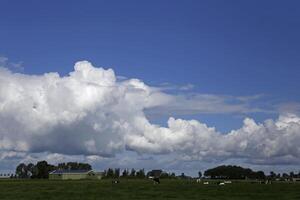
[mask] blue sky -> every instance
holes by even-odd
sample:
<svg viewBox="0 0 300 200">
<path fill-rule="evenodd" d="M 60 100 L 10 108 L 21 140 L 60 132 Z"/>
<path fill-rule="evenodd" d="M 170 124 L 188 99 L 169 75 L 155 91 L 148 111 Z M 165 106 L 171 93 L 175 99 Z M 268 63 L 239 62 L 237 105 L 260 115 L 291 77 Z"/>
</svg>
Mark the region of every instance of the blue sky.
<svg viewBox="0 0 300 200">
<path fill-rule="evenodd" d="M 9 63 L 21 63 L 23 69 L 10 69 L 30 75 L 39 75 L 48 72 L 58 72 L 61 76 L 66 75 L 73 70 L 74 63 L 80 60 L 87 60 L 99 67 L 112 68 L 117 75 L 129 78 L 137 78 L 149 85 L 158 87 L 169 86 L 177 89 L 166 90 L 166 93 L 184 95 L 189 94 L 210 94 L 220 96 L 243 97 L 260 97 L 248 103 L 253 107 L 259 107 L 267 111 L 243 113 L 213 113 L 179 114 L 174 116 L 186 119 L 197 119 L 224 132 L 241 127 L 244 117 L 250 117 L 260 122 L 270 118 L 277 118 L 280 112 L 280 105 L 287 107 L 295 105 L 299 110 L 300 95 L 299 84 L 300 64 L 300 22 L 299 1 L 276 1 L 272 0 L 254 1 L 175 1 L 131 1 L 55 1 L 29 1 L 0 0 L 0 55 L 9 59 Z M 150 118 L 154 123 L 165 124 L 169 115 Z M 177 88 L 192 85 L 191 90 L 181 90 Z"/>
<path fill-rule="evenodd" d="M 165 82 L 179 85 L 194 84 L 194 90 L 204 93 L 220 94 L 241 96 L 246 95 L 266 94 L 277 101 L 299 101 L 300 96 L 299 85 L 300 41 L 299 37 L 300 29 L 300 14 L 297 9 L 300 4 L 296 1 L 169 1 L 71 1 L 3 1 L 1 3 L 0 22 L 1 26 L 0 35 L 0 53 L 14 61 L 23 63 L 25 74 L 40 74 L 52 71 L 56 71 L 63 75 L 71 71 L 75 61 L 84 59 L 94 62 L 97 66 L 112 67 L 118 75 L 143 79 L 147 84 L 157 85 Z"/>
<path fill-rule="evenodd" d="M 34 74 L 55 71 L 65 74 L 72 70 L 74 62 L 81 59 L 87 59 L 100 66 L 113 67 L 117 74 L 129 77 L 137 77 L 148 83 L 155 84 L 166 82 L 174 84 L 183 84 L 192 83 L 200 92 L 239 95 L 267 94 L 287 100 L 299 100 L 298 80 L 300 56 L 299 22 L 300 18 L 297 1 L 190 1 L 121 1 L 79 1 L 75 2 L 67 1 L 5 1 L 1 2 L 0 22 L 1 26 L 0 37 L 1 46 L 0 53 L 15 61 L 22 61 L 25 69 L 25 73 Z"/>
</svg>

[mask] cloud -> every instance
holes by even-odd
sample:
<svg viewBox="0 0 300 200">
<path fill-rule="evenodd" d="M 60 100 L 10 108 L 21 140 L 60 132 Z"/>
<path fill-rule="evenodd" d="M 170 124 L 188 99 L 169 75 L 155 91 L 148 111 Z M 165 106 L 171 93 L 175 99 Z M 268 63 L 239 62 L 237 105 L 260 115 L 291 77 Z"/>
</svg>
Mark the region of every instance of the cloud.
<svg viewBox="0 0 300 200">
<path fill-rule="evenodd" d="M 143 109 L 160 104 L 170 98 L 162 93 L 156 92 L 142 82 L 136 79 L 127 80 L 122 82 L 117 82 L 114 72 L 110 69 L 95 68 L 88 62 L 85 61 L 76 63 L 75 70 L 65 77 L 61 77 L 56 73 L 48 73 L 41 76 L 33 76 L 21 74 L 15 74 L 5 69 L 1 69 L 0 74 L 0 118 L 1 122 L 0 129 L 0 149 L 5 150 L 32 152 L 41 152 L 45 151 L 68 154 L 84 154 L 88 155 L 95 154 L 106 156 L 114 155 L 116 152 L 123 151 L 125 147 L 125 138 L 128 133 L 133 130 L 132 124 L 140 118 L 145 119 Z"/>
<path fill-rule="evenodd" d="M 193 94 L 184 94 L 170 95 L 169 101 L 165 104 L 163 104 L 146 109 L 145 110 L 147 116 L 161 116 L 159 115 L 173 116 L 202 114 L 233 113 L 237 113 L 244 114 L 249 113 L 264 112 L 268 112 L 270 111 L 260 108 L 251 106 L 250 102 L 253 99 L 245 100 L 239 100 L 243 97 L 237 97 L 221 95 L 191 93 Z"/>
<path fill-rule="evenodd" d="M 10 70 L 19 72 L 20 71 L 24 71 L 24 68 L 22 64 L 24 63 L 20 62 L 10 62 L 8 58 L 4 56 L 0 56 L 0 67 L 4 67 L 10 69 Z"/>
<path fill-rule="evenodd" d="M 182 112 L 201 112 L 216 113 L 216 109 L 220 112 L 255 112 L 255 108 L 249 107 L 244 98 L 242 103 L 236 102 L 237 98 L 225 96 L 198 94 L 188 96 L 180 95 L 172 95 L 150 86 L 137 79 L 118 80 L 112 69 L 97 68 L 87 61 L 76 62 L 73 72 L 66 76 L 62 77 L 57 73 L 47 73 L 43 75 L 34 75 L 16 74 L 4 68 L 0 68 L 0 150 L 3 158 L 22 156 L 30 160 L 30 155 L 47 153 L 50 160 L 70 159 L 74 156 L 83 156 L 91 161 L 113 156 L 125 151 L 132 151 L 141 154 L 176 154 L 181 160 L 202 160 L 206 161 L 223 160 L 235 158 L 243 159 L 250 163 L 284 163 L 293 162 L 300 157 L 299 143 L 300 139 L 300 118 L 294 114 L 283 114 L 276 120 L 266 120 L 263 124 L 258 124 L 249 118 L 245 118 L 243 127 L 225 134 L 218 132 L 214 127 L 210 127 L 196 120 L 189 120 L 169 118 L 167 127 L 151 124 L 145 115 L 145 110 L 158 112 L 160 107 L 161 112 L 178 110 Z"/>
<path fill-rule="evenodd" d="M 140 135 L 130 135 L 127 143 L 131 149 L 145 153 L 159 153 L 176 152 L 180 154 L 184 160 L 203 160 L 207 161 L 224 160 L 234 158 L 244 159 L 251 163 L 282 163 L 293 163 L 298 162 L 300 155 L 300 148 L 298 144 L 300 140 L 300 118 L 293 114 L 282 115 L 275 121 L 271 120 L 267 120 L 262 124 L 257 124 L 253 119 L 247 118 L 244 120 L 244 124 L 240 129 L 224 134 L 217 132 L 215 128 L 206 126 L 206 125 L 195 120 L 186 120 L 170 118 L 168 124 L 168 128 L 156 127 L 149 124 L 145 125 L 144 133 Z"/>
<path fill-rule="evenodd" d="M 193 84 L 189 83 L 185 85 L 176 85 L 166 82 L 162 83 L 157 87 L 162 91 L 188 91 L 192 90 L 196 87 Z"/>
<path fill-rule="evenodd" d="M 188 90 L 192 90 L 195 86 L 192 84 L 186 84 L 188 85 L 184 85 L 179 88 L 179 90 L 187 91 Z"/>
</svg>

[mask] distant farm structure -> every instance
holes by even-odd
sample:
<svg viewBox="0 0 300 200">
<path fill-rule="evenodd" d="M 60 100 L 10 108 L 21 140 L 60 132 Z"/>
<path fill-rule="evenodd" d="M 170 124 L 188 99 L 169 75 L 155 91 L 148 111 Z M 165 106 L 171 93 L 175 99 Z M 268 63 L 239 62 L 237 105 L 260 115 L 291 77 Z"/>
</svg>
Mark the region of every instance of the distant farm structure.
<svg viewBox="0 0 300 200">
<path fill-rule="evenodd" d="M 92 170 L 55 170 L 49 173 L 49 179 L 52 180 L 72 180 L 89 179 L 102 179 L 103 175 L 103 172 L 95 172 Z"/>
</svg>

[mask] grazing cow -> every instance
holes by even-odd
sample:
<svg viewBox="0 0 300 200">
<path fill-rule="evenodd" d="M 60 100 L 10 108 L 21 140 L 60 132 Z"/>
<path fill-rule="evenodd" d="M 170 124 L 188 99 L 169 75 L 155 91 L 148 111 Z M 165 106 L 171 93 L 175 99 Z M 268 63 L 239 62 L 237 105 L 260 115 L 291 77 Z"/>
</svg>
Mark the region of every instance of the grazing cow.
<svg viewBox="0 0 300 200">
<path fill-rule="evenodd" d="M 270 180 L 266 180 L 265 184 L 272 184 L 272 181 Z"/>
<path fill-rule="evenodd" d="M 147 176 L 152 180 L 154 184 L 160 184 L 160 179 L 159 179 L 162 173 L 162 170 L 153 170 L 149 172 L 148 172 Z"/>
<path fill-rule="evenodd" d="M 117 184 L 121 182 L 118 180 L 112 180 L 112 184 Z"/>
<path fill-rule="evenodd" d="M 156 184 L 160 184 L 160 179 L 158 178 L 153 178 L 154 183 Z"/>
<path fill-rule="evenodd" d="M 160 180 L 159 177 L 155 177 L 149 176 L 149 180 L 150 178 L 152 180 L 154 184 L 160 184 Z"/>
</svg>

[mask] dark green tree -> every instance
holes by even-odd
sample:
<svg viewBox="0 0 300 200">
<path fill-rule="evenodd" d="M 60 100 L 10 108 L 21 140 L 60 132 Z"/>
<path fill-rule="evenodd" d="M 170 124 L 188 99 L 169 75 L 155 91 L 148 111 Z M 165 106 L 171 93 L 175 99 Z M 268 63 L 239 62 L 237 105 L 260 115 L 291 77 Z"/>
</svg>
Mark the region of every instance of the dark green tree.
<svg viewBox="0 0 300 200">
<path fill-rule="evenodd" d="M 116 168 L 114 172 L 114 178 L 119 178 L 120 176 L 120 169 L 118 168 Z"/>
<path fill-rule="evenodd" d="M 284 179 L 288 179 L 289 177 L 290 176 L 286 173 L 283 173 L 282 176 Z"/>
<path fill-rule="evenodd" d="M 145 178 L 145 173 L 144 169 L 141 169 L 136 172 L 136 177 L 138 178 L 142 178 L 140 179 Z"/>
<path fill-rule="evenodd" d="M 263 171 L 259 171 L 257 172 L 256 173 L 256 177 L 254 177 L 261 180 L 266 178 L 266 177 Z"/>
<path fill-rule="evenodd" d="M 244 168 L 239 166 L 223 165 L 224 166 L 219 166 L 205 171 L 204 175 L 206 176 L 210 176 L 212 178 L 231 179 L 263 179 L 265 176 L 263 172 L 255 172 L 248 168 Z"/>
<path fill-rule="evenodd" d="M 36 166 L 37 173 L 36 178 L 43 179 L 47 179 L 49 176 L 49 172 L 54 170 L 56 167 L 52 165 L 50 165 L 46 162 L 48 161 L 40 161 L 36 164 L 35 168 Z"/>
<path fill-rule="evenodd" d="M 57 167 L 58 169 L 65 170 L 91 170 L 92 168 L 90 164 L 86 163 L 70 162 L 66 163 L 59 163 Z"/>
<path fill-rule="evenodd" d="M 272 171 L 271 171 L 269 176 L 271 179 L 275 179 L 276 178 L 276 174 Z"/>
<path fill-rule="evenodd" d="M 169 178 L 170 177 L 168 173 L 167 172 L 163 172 L 160 174 L 160 178 L 165 179 Z"/>
<path fill-rule="evenodd" d="M 124 169 L 122 173 L 122 177 L 124 177 L 124 178 L 128 177 L 129 173 L 127 169 Z"/>
<path fill-rule="evenodd" d="M 111 168 L 109 168 L 106 172 L 106 178 L 114 178 L 114 170 Z"/>
<path fill-rule="evenodd" d="M 27 168 L 26 164 L 22 163 L 20 163 L 16 168 L 16 174 L 18 178 L 28 178 L 27 172 Z"/>
<path fill-rule="evenodd" d="M 170 176 L 170 178 L 175 179 L 173 178 L 177 178 L 176 177 L 175 173 L 171 173 Z"/>
<path fill-rule="evenodd" d="M 29 163 L 27 166 L 27 176 L 32 178 L 35 174 L 34 175 L 35 171 L 35 165 L 33 163 Z"/>
<path fill-rule="evenodd" d="M 133 167 L 130 173 L 130 177 L 135 177 L 136 175 L 136 171 Z"/>
<path fill-rule="evenodd" d="M 184 179 L 185 178 L 185 174 L 183 173 L 181 173 L 180 178 Z"/>
<path fill-rule="evenodd" d="M 202 172 L 200 170 L 198 173 L 198 177 L 201 178 L 202 176 Z"/>
</svg>

